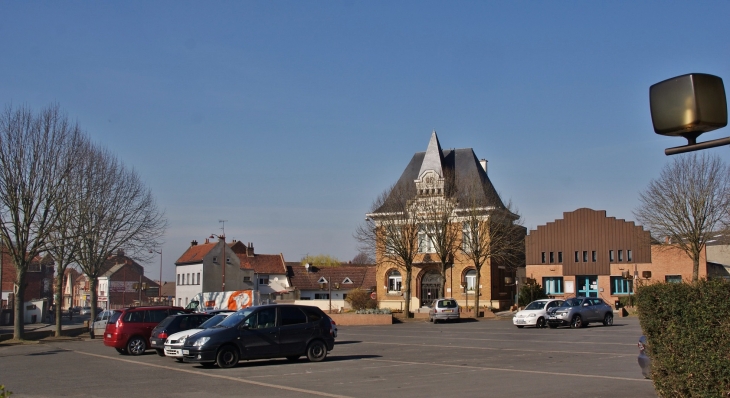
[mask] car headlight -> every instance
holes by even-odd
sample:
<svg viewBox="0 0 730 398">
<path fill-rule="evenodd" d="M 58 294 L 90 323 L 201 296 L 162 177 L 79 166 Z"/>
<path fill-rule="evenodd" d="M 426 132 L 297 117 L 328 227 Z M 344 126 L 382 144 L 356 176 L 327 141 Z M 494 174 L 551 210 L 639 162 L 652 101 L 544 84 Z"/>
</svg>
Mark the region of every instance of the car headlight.
<svg viewBox="0 0 730 398">
<path fill-rule="evenodd" d="M 529 317 L 534 317 L 537 315 L 534 313 L 532 313 L 527 316 Z"/>
<path fill-rule="evenodd" d="M 198 339 L 193 343 L 193 347 L 201 347 L 205 344 L 210 340 L 210 337 L 202 337 Z"/>
</svg>

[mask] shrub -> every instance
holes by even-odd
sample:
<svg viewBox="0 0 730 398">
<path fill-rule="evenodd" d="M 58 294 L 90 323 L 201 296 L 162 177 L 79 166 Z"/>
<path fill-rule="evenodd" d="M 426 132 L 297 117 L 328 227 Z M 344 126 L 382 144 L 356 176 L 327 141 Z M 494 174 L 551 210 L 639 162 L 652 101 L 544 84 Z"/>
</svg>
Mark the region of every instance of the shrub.
<svg viewBox="0 0 730 398">
<path fill-rule="evenodd" d="M 548 297 L 539 283 L 532 284 L 522 285 L 520 289 L 518 300 L 518 306 L 523 307 L 527 305 L 534 300 L 543 299 Z"/>
<path fill-rule="evenodd" d="M 377 307 L 377 301 L 372 299 L 369 291 L 364 290 L 360 289 L 355 289 L 348 292 L 345 300 L 351 305 L 354 310 L 373 309 Z"/>
<path fill-rule="evenodd" d="M 689 283 L 660 283 L 637 287 L 636 300 L 641 327 L 647 338 L 647 352 L 652 360 L 652 378 L 658 395 L 666 397 L 725 397 L 730 396 L 730 282 L 715 279 Z"/>
</svg>

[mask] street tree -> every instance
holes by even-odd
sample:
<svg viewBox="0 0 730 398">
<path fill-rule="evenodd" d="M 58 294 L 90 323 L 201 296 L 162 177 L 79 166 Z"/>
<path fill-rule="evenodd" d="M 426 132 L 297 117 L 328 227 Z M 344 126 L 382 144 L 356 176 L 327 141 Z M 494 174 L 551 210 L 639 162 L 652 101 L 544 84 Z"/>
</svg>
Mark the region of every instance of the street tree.
<svg viewBox="0 0 730 398">
<path fill-rule="evenodd" d="M 489 203 L 502 203 L 501 200 L 489 199 L 483 189 L 481 184 L 476 182 L 469 185 L 464 195 L 461 195 L 462 202 L 457 210 L 457 218 L 462 224 L 462 244 L 459 249 L 463 254 L 474 265 L 476 272 L 475 295 L 474 294 L 476 316 L 479 316 L 480 288 L 482 271 L 485 265 L 487 270 L 501 266 L 512 271 L 524 263 L 524 241 L 526 230 L 522 224 L 521 217 L 510 201 L 502 206 L 485 205 Z"/>
<path fill-rule="evenodd" d="M 65 194 L 65 184 L 74 171 L 76 143 L 81 137 L 79 127 L 69 121 L 57 105 L 52 105 L 35 114 L 29 107 L 13 108 L 9 105 L 0 116 L 0 237 L 15 266 L 16 276 L 14 283 L 14 325 L 13 338 L 20 340 L 24 338 L 24 296 L 26 285 L 26 273 L 31 262 L 37 259 L 50 243 L 57 218 L 68 203 Z"/>
<path fill-rule="evenodd" d="M 333 256 L 324 254 L 320 254 L 318 255 L 308 255 L 302 258 L 301 263 L 302 265 L 307 264 L 320 268 L 327 267 L 336 267 L 342 264 L 340 260 Z"/>
<path fill-rule="evenodd" d="M 687 254 L 693 263 L 692 282 L 698 281 L 700 257 L 707 243 L 718 230 L 726 228 L 729 220 L 730 200 L 730 169 L 719 157 L 704 152 L 687 154 L 676 157 L 662 169 L 659 178 L 651 181 L 648 188 L 639 195 L 640 205 L 634 212 L 637 220 L 650 230 L 653 236 L 660 245 L 678 247 Z"/>
<path fill-rule="evenodd" d="M 358 253 L 351 261 L 352 264 L 357 264 L 361 265 L 368 264 L 374 264 L 375 262 L 375 258 L 373 254 L 372 255 L 372 250 L 366 250 L 364 251 L 362 250 L 358 252 Z"/>
<path fill-rule="evenodd" d="M 151 192 L 145 185 L 135 171 L 126 167 L 121 161 L 106 149 L 95 147 L 84 156 L 79 179 L 80 189 L 78 204 L 79 238 L 75 261 L 89 280 L 92 315 L 92 320 L 96 315 L 97 290 L 98 278 L 105 269 L 104 265 L 109 256 L 122 249 L 128 257 L 143 261 L 149 257 L 150 248 L 159 247 L 161 238 L 167 224 L 163 213 L 158 208 Z"/>
<path fill-rule="evenodd" d="M 455 179 L 444 170 L 445 178 L 444 194 L 418 196 L 414 199 L 411 206 L 420 228 L 419 245 L 425 240 L 429 242 L 435 255 L 440 262 L 439 271 L 442 282 L 446 280 L 446 272 L 453 264 L 454 256 L 458 250 L 459 237 L 462 231 L 454 224 L 458 203 L 456 195 Z M 445 297 L 445 284 L 441 283 L 439 297 Z"/>
<path fill-rule="evenodd" d="M 395 184 L 375 199 L 364 223 L 357 228 L 355 236 L 362 248 L 375 247 L 378 261 L 392 264 L 400 271 L 405 273 L 403 280 L 404 310 L 406 317 L 410 317 L 411 291 L 411 280 L 414 260 L 418 252 L 419 221 L 413 212 L 413 207 L 410 199 L 413 195 L 405 184 Z"/>
</svg>

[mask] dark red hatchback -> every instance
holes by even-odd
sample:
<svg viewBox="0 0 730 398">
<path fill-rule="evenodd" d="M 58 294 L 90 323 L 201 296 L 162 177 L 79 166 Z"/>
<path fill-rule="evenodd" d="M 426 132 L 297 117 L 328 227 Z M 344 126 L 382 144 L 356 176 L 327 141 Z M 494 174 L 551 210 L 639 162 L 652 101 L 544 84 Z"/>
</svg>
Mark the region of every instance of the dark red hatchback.
<svg viewBox="0 0 730 398">
<path fill-rule="evenodd" d="M 152 307 L 132 307 L 114 311 L 109 319 L 104 334 L 104 345 L 114 347 L 120 354 L 141 355 L 146 349 L 150 348 L 150 336 L 154 328 L 163 320 L 170 315 L 180 314 L 188 312 L 183 307 L 160 306 Z"/>
</svg>

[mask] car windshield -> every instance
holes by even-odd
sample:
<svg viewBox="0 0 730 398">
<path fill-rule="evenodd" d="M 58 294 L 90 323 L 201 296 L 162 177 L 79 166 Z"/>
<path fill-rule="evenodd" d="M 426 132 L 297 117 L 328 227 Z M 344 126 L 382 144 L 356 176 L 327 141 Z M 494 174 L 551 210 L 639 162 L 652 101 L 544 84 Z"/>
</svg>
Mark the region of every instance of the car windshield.
<svg viewBox="0 0 730 398">
<path fill-rule="evenodd" d="M 563 307 L 573 307 L 580 306 L 582 299 L 575 298 L 571 298 L 563 302 L 564 303 L 560 306 Z"/>
<path fill-rule="evenodd" d="M 224 313 L 222 314 L 218 314 L 212 317 L 198 327 L 198 328 L 203 329 L 209 328 L 217 325 L 221 322 L 228 317 L 229 313 Z"/>
<path fill-rule="evenodd" d="M 214 327 L 222 327 L 227 328 L 234 327 L 239 324 L 242 320 L 250 315 L 255 309 L 249 308 L 248 309 L 242 310 L 230 315 L 226 319 L 222 321 Z"/>
<path fill-rule="evenodd" d="M 455 300 L 440 300 L 438 304 L 438 307 L 441 308 L 456 308 L 457 306 L 457 304 Z"/>
<path fill-rule="evenodd" d="M 531 303 L 524 309 L 527 310 L 537 310 L 545 308 L 546 302 L 542 301 L 535 301 Z"/>
</svg>

